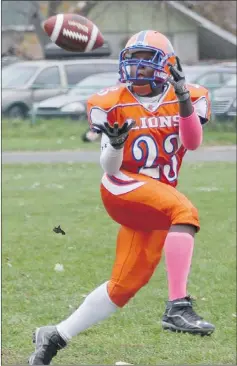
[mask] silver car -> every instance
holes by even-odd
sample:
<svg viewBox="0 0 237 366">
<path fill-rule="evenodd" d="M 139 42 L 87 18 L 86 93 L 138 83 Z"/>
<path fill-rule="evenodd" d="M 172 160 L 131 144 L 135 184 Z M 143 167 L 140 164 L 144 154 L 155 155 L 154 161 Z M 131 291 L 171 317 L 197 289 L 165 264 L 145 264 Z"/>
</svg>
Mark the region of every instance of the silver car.
<svg viewBox="0 0 237 366">
<path fill-rule="evenodd" d="M 234 75 L 227 83 L 213 93 L 213 97 L 211 107 L 212 105 L 212 113 L 214 117 L 216 120 L 220 120 L 223 122 L 227 122 L 231 120 L 236 122 L 236 114 L 237 116 L 236 108 L 237 104 L 236 102 L 237 98 L 236 91 L 237 84 L 236 75 Z"/>
<path fill-rule="evenodd" d="M 208 89 L 212 99 L 213 92 L 224 85 L 230 80 L 231 80 L 236 73 L 236 63 L 230 63 L 230 65 L 222 65 L 216 64 L 189 66 L 185 66 L 183 69 L 185 74 L 186 80 L 190 83 L 201 85 Z"/>
<path fill-rule="evenodd" d="M 46 99 L 39 103 L 33 105 L 31 113 L 32 117 L 32 121 L 35 122 L 35 117 L 52 118 L 64 118 L 66 117 L 78 120 L 79 119 L 83 120 L 87 119 L 86 110 L 86 103 L 88 98 L 93 94 L 105 88 L 114 86 L 118 84 L 119 75 L 118 72 L 108 72 L 106 73 L 100 73 L 91 75 L 87 77 L 74 86 L 66 95 L 62 95 Z"/>
<path fill-rule="evenodd" d="M 118 61 L 106 59 L 81 59 L 79 60 L 66 60 L 60 61 L 56 60 L 48 61 L 49 60 L 19 62 L 12 64 L 3 68 L 2 73 L 2 114 L 7 117 L 14 118 L 26 118 L 30 109 L 32 108 L 33 104 L 54 96 L 65 94 L 82 79 L 90 75 L 102 72 L 118 72 Z"/>
</svg>

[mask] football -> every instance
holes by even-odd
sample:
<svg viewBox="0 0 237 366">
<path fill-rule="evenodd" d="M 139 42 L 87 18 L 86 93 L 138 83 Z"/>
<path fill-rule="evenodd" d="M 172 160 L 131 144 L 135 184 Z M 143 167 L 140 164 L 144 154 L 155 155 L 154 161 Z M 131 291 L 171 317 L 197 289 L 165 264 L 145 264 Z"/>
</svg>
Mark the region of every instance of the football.
<svg viewBox="0 0 237 366">
<path fill-rule="evenodd" d="M 103 36 L 96 25 L 88 19 L 84 17 L 77 14 L 59 14 L 49 18 L 44 22 L 43 26 L 45 31 L 53 42 L 57 45 L 63 49 L 74 52 L 88 52 L 102 46 L 104 42 Z"/>
</svg>

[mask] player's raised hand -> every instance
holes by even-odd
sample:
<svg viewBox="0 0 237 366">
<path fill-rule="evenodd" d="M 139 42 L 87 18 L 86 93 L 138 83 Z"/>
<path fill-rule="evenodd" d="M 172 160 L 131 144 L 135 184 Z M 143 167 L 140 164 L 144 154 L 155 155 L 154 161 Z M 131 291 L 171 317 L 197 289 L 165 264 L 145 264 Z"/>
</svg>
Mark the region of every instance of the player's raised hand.
<svg viewBox="0 0 237 366">
<path fill-rule="evenodd" d="M 169 63 L 168 64 L 171 76 L 168 77 L 168 82 L 169 82 L 173 85 L 177 97 L 180 102 L 186 101 L 189 97 L 190 95 L 188 90 L 186 86 L 186 82 L 184 73 L 181 64 L 179 57 L 176 57 L 176 64 L 175 66 Z"/>
<path fill-rule="evenodd" d="M 120 128 L 118 122 L 115 122 L 113 126 L 114 127 L 110 126 L 108 122 L 104 122 L 104 124 L 99 124 L 93 123 L 92 125 L 95 130 L 99 130 L 98 129 L 109 137 L 110 143 L 115 149 L 120 149 L 123 147 L 126 140 L 130 131 L 134 126 L 135 125 L 135 121 L 131 119 L 128 119 Z"/>
</svg>

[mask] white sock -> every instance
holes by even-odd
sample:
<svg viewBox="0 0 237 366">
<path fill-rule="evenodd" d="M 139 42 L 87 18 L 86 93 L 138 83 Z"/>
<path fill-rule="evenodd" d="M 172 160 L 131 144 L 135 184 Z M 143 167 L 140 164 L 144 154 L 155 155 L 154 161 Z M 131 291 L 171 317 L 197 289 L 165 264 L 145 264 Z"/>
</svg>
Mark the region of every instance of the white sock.
<svg viewBox="0 0 237 366">
<path fill-rule="evenodd" d="M 66 341 L 70 340 L 74 336 L 102 320 L 106 319 L 108 317 L 117 310 L 118 307 L 112 302 L 108 294 L 107 289 L 107 281 L 93 291 L 86 297 L 84 301 L 75 312 L 71 314 L 68 318 L 60 323 L 56 326 L 59 333 L 64 339 Z"/>
</svg>

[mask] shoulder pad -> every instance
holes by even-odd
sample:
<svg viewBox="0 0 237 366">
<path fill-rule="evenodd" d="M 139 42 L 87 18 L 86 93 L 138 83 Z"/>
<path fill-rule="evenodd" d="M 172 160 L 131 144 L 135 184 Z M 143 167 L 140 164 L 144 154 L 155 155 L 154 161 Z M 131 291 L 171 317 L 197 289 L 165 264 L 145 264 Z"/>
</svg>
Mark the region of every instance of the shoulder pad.
<svg viewBox="0 0 237 366">
<path fill-rule="evenodd" d="M 120 86 L 115 86 L 107 88 L 101 90 L 97 93 L 94 94 L 89 98 L 87 103 L 92 107 L 95 106 L 100 108 L 106 111 L 110 110 L 110 109 L 115 107 L 119 102 L 123 93 L 123 92 L 126 87 L 125 85 L 118 85 Z"/>
<path fill-rule="evenodd" d="M 208 90 L 204 87 L 200 85 L 196 84 L 187 84 L 188 89 L 190 92 L 191 99 L 194 100 L 198 99 L 202 97 L 208 97 Z"/>
</svg>

